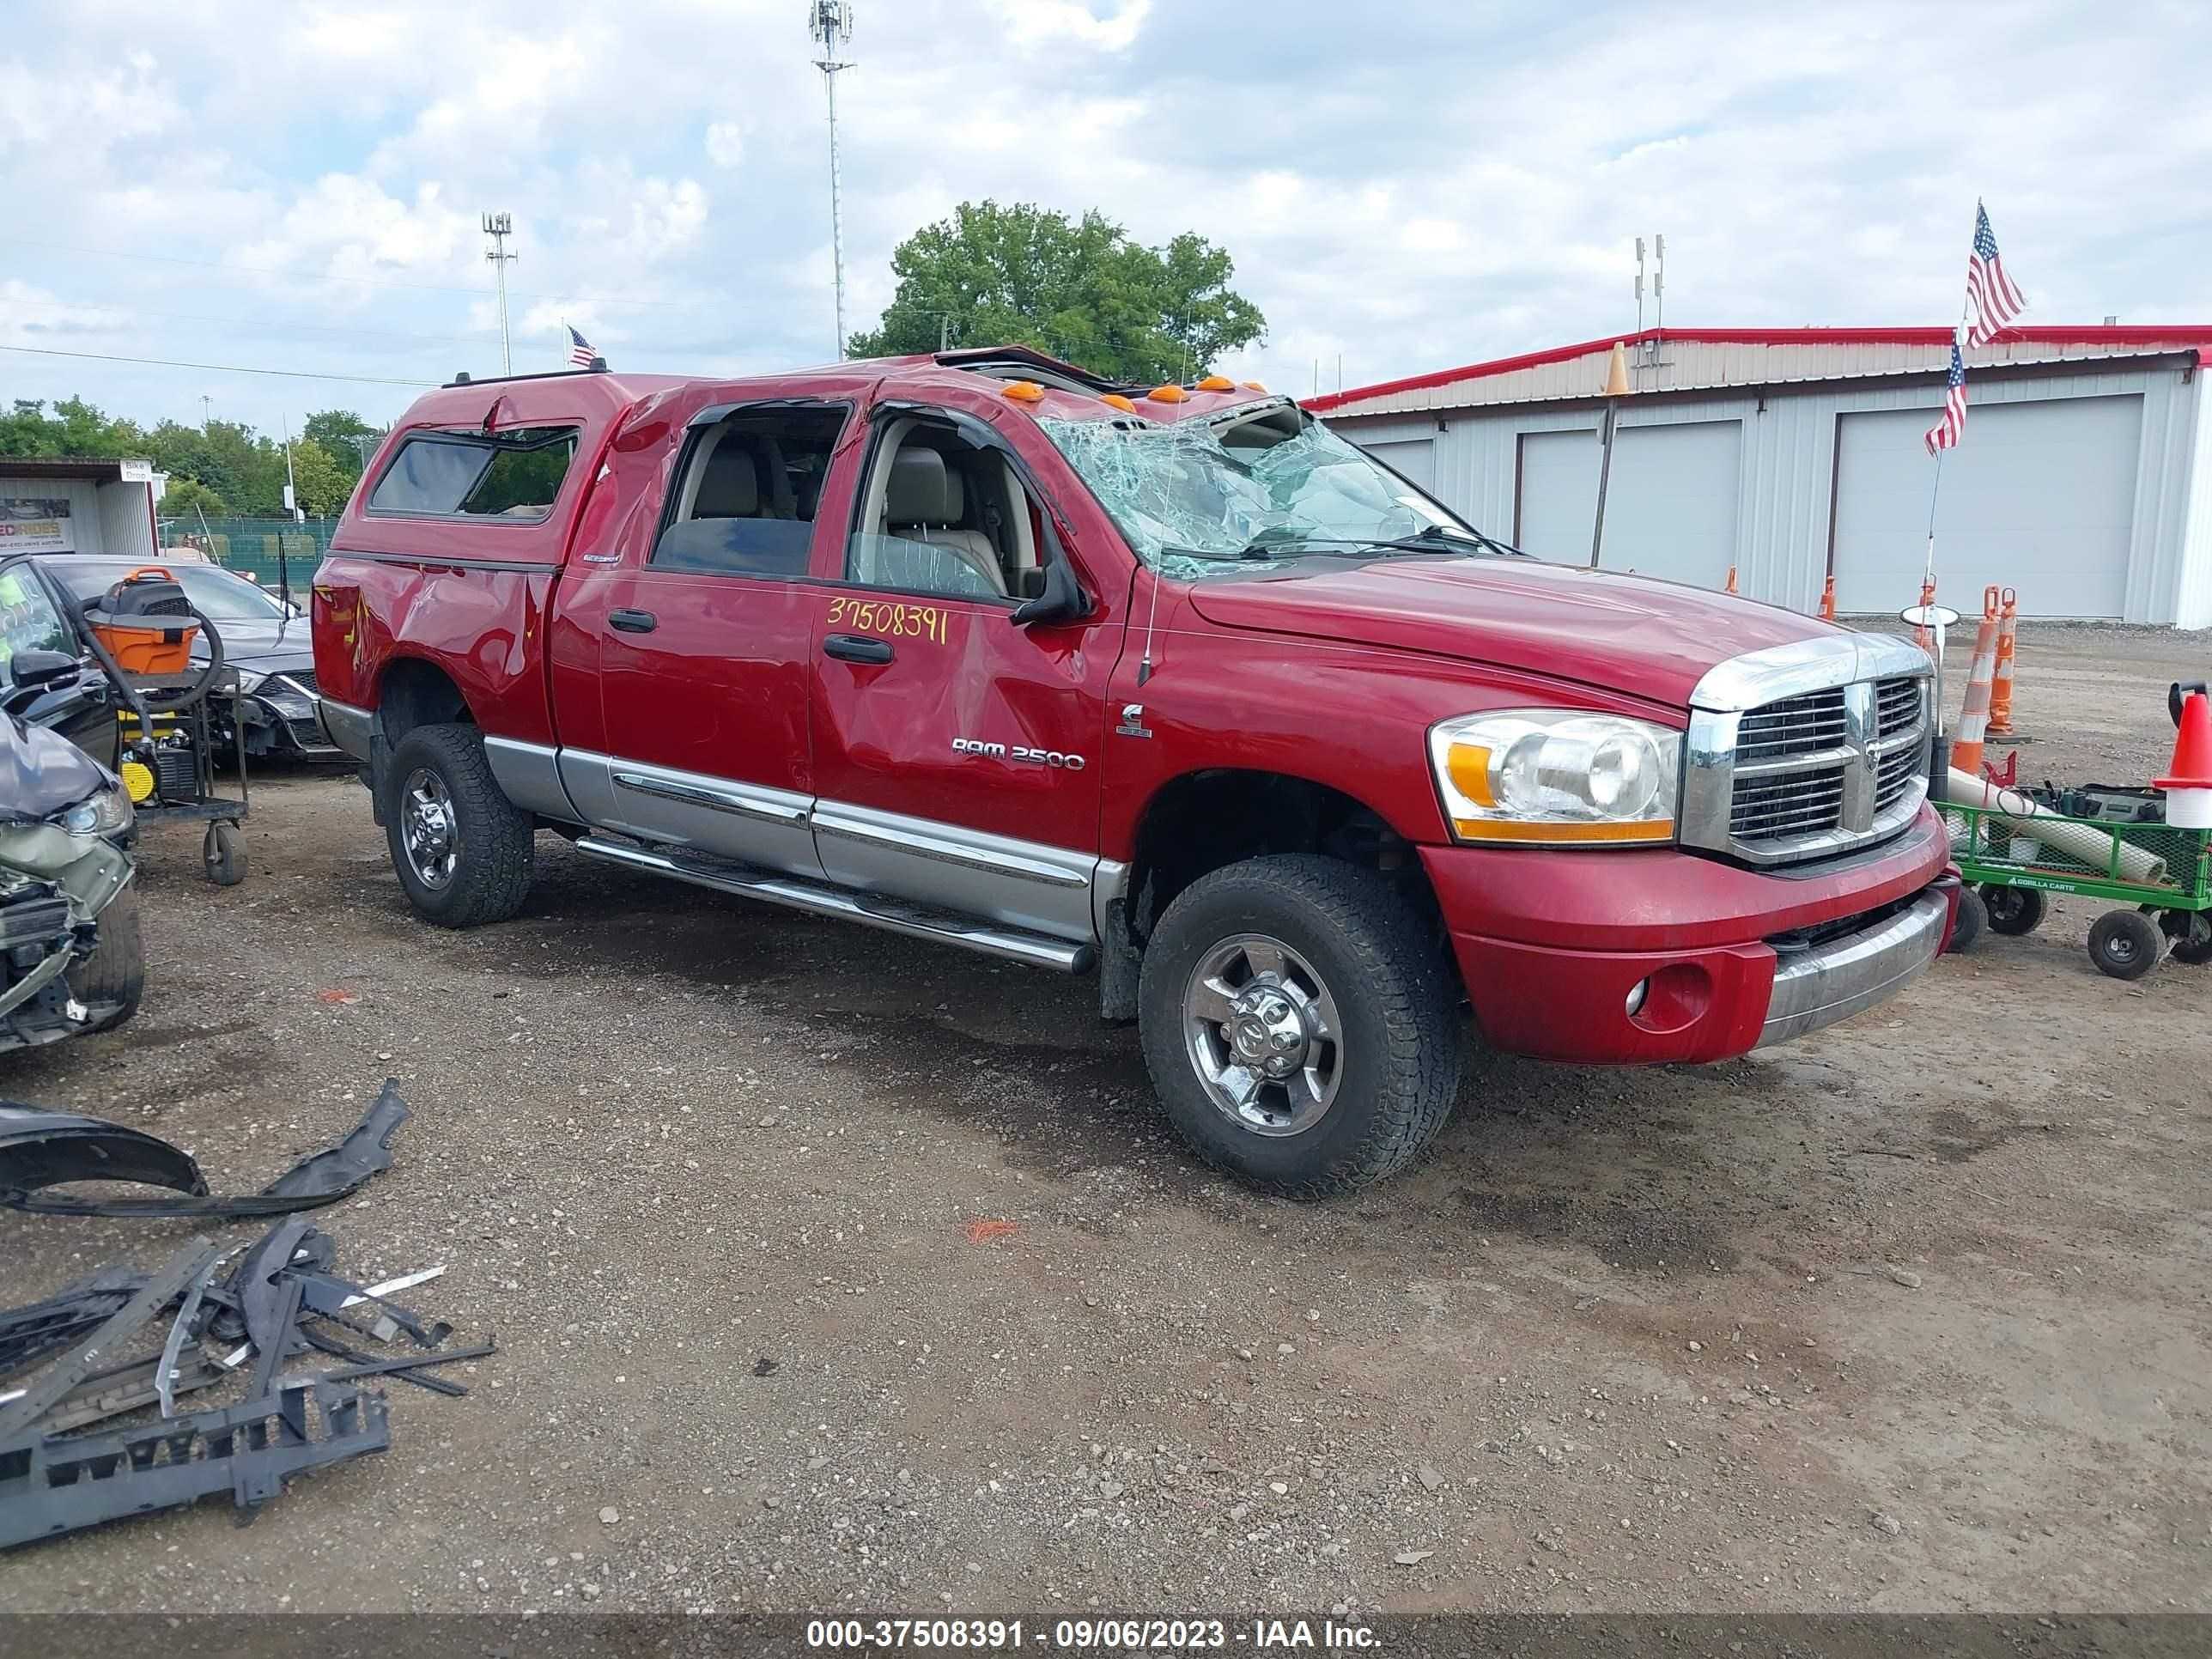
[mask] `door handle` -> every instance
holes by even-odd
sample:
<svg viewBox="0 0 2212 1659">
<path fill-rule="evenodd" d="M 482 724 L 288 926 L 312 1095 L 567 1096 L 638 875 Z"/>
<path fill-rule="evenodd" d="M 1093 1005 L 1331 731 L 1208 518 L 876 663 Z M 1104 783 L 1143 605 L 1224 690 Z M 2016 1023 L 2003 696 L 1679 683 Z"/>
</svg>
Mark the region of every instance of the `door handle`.
<svg viewBox="0 0 2212 1659">
<path fill-rule="evenodd" d="M 653 632 L 657 626 L 657 617 L 650 611 L 629 609 L 615 609 L 609 613 L 610 626 L 617 630 L 640 634 Z"/>
<path fill-rule="evenodd" d="M 867 636 L 838 634 L 825 636 L 823 642 L 824 654 L 839 659 L 859 664 L 885 664 L 894 660 L 894 649 L 890 643 L 883 640 Z"/>
</svg>

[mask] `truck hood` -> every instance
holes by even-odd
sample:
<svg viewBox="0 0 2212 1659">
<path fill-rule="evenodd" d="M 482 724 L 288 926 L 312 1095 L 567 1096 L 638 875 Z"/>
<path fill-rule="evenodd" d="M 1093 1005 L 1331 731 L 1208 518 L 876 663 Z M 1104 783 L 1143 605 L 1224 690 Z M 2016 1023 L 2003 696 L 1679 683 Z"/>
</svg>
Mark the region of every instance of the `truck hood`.
<svg viewBox="0 0 2212 1659">
<path fill-rule="evenodd" d="M 1601 687 L 1676 708 L 1686 708 L 1692 689 L 1713 665 L 1741 653 L 1844 630 L 1787 610 L 1660 580 L 1516 558 L 1382 559 L 1353 565 L 1315 559 L 1281 571 L 1202 580 L 1193 586 L 1189 601 L 1199 615 L 1220 626 L 1419 651 Z"/>
</svg>

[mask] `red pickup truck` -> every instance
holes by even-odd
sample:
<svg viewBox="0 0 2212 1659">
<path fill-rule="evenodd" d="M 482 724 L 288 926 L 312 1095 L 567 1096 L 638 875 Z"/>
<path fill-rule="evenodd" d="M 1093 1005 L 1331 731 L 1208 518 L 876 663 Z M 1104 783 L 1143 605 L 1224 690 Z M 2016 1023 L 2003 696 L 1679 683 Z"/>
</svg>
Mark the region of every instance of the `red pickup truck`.
<svg viewBox="0 0 2212 1659">
<path fill-rule="evenodd" d="M 1882 1000 L 1939 953 L 1956 904 L 1945 833 L 1925 802 L 1929 661 L 1911 645 L 1687 586 L 1540 562 L 1487 538 L 1285 398 L 1221 378 L 1140 390 L 1011 348 L 863 362 L 738 382 L 581 372 L 451 385 L 422 397 L 383 443 L 337 532 L 313 590 L 314 657 L 326 734 L 362 762 L 404 891 L 425 919 L 458 927 L 511 918 L 526 901 L 540 829 L 615 865 L 1097 979 L 1106 1017 L 1136 1020 L 1154 1084 L 1181 1129 L 1204 1156 L 1272 1190 L 1309 1195 L 1351 1188 L 1401 1168 L 1437 1133 L 1455 1101 L 1468 1004 L 1480 1041 L 1515 1054 L 1596 1064 L 1716 1060 L 1819 1028 Z"/>
</svg>

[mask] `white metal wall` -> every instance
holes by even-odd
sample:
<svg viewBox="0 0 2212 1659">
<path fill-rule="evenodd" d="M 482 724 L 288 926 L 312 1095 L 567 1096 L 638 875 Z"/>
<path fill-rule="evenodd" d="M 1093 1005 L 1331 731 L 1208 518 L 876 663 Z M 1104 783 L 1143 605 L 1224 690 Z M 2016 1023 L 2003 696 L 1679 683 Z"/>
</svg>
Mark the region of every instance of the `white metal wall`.
<svg viewBox="0 0 2212 1659">
<path fill-rule="evenodd" d="M 1627 404 L 1620 420 L 1624 432 L 1668 425 L 1740 422 L 1742 438 L 1735 487 L 1733 558 L 1742 593 L 1809 611 L 1818 605 L 1830 544 L 1839 416 L 1888 410 L 1918 411 L 1930 425 L 1941 410 L 1940 384 L 1870 387 L 1835 381 L 1812 386 Z M 2212 421 L 2203 417 L 2202 373 L 2168 363 L 2112 371 L 1971 379 L 1966 445 L 1975 443 L 1975 413 L 2004 404 L 2085 398 L 2139 397 L 2142 412 L 2122 614 L 2125 621 L 2212 627 Z M 1479 527 L 1505 536 L 1515 522 L 1520 437 L 1526 433 L 1597 430 L 1598 410 L 1534 406 L 1331 418 L 1331 424 L 1361 443 L 1433 440 L 1436 494 Z M 1980 596 L 1947 581 L 1942 595 L 1964 611 Z M 1615 565 L 1615 508 L 1608 504 L 1606 564 Z M 1942 520 L 1938 516 L 1938 575 L 1945 569 Z M 1618 467 L 1632 438 L 1615 452 Z"/>
<path fill-rule="evenodd" d="M 121 481 L 97 486 L 99 530 L 104 552 L 112 556 L 150 556 L 155 551 L 153 521 L 149 507 L 150 485 Z"/>
<path fill-rule="evenodd" d="M 1633 428 L 1619 434 L 1607 485 L 1603 562 L 1609 567 L 1713 587 L 1723 586 L 1735 550 L 1741 422 L 1725 421 Z M 1586 562 L 1593 538 L 1601 457 L 1595 432 L 1569 430 L 1520 434 L 1517 514 L 1513 535 L 1516 544 L 1542 558 Z"/>
<path fill-rule="evenodd" d="M 0 495 L 40 499 L 66 499 L 69 503 L 73 552 L 98 555 L 106 551 L 100 501 L 100 486 L 92 480 L 46 478 L 0 478 Z"/>
</svg>

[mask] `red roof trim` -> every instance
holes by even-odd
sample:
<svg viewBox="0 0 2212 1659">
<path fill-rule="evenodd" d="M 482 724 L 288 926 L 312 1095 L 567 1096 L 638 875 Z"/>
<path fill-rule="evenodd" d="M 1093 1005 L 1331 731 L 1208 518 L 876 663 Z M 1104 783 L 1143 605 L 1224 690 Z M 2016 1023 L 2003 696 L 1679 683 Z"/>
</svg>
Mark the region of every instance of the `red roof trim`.
<svg viewBox="0 0 2212 1659">
<path fill-rule="evenodd" d="M 1573 359 L 1608 349 L 1613 343 L 1635 344 L 1659 339 L 1662 331 L 1655 329 L 1552 348 L 1509 357 L 1387 381 L 1301 400 L 1307 409 L 1323 411 L 1369 398 L 1437 387 Z M 1702 343 L 1788 346 L 1893 344 L 1936 347 L 1948 344 L 1954 331 L 1941 327 L 1801 327 L 1797 328 L 1675 328 L 1664 331 L 1665 337 Z M 2051 344 L 2094 344 L 2123 347 L 2175 346 L 2198 349 L 2200 363 L 2212 363 L 2212 325 L 2021 326 L 2002 331 L 1997 342 Z"/>
</svg>

